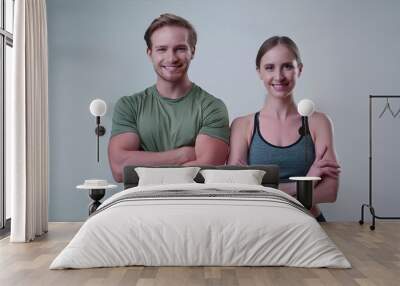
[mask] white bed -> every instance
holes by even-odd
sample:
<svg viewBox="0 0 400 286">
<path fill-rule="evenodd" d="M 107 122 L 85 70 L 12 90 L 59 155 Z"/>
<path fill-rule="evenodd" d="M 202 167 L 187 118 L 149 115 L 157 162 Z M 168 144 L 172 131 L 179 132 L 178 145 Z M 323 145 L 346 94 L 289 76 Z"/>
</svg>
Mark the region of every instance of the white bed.
<svg viewBox="0 0 400 286">
<path fill-rule="evenodd" d="M 157 266 L 276 266 L 350 268 L 350 264 L 312 216 L 292 197 L 276 189 L 262 186 L 237 184 L 204 184 L 193 183 L 152 186 L 140 186 L 128 189 L 109 198 L 99 207 L 98 211 L 87 220 L 73 239 L 51 264 L 49 269 L 105 267 L 136 265 Z"/>
</svg>

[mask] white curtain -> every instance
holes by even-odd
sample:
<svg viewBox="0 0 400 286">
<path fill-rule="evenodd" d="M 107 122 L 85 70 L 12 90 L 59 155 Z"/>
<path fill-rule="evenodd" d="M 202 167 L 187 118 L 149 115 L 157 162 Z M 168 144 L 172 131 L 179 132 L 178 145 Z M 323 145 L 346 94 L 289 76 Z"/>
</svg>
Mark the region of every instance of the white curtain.
<svg viewBox="0 0 400 286">
<path fill-rule="evenodd" d="M 14 53 L 13 92 L 9 101 L 10 108 L 6 114 L 6 132 L 7 142 L 6 149 L 9 156 L 6 157 L 6 163 L 9 170 L 6 174 L 11 190 L 11 231 L 10 242 L 26 242 L 30 241 L 46 232 L 48 228 L 48 100 L 48 65 L 46 5 L 45 0 L 16 0 L 14 9 L 15 13 L 14 24 Z"/>
</svg>

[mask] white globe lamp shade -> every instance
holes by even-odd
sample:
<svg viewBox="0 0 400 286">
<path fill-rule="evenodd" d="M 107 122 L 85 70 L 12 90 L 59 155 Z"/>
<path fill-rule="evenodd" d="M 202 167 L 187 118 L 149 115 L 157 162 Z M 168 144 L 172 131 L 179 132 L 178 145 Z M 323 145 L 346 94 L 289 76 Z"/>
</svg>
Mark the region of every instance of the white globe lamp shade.
<svg viewBox="0 0 400 286">
<path fill-rule="evenodd" d="M 107 110 L 107 106 L 105 101 L 101 99 L 94 99 L 90 104 L 90 111 L 92 115 L 97 116 L 104 116 Z"/>
<path fill-rule="evenodd" d="M 302 116 L 309 116 L 313 113 L 315 109 L 315 105 L 314 105 L 313 101 L 312 101 L 308 99 L 304 99 L 300 101 L 297 106 L 298 113 Z"/>
</svg>

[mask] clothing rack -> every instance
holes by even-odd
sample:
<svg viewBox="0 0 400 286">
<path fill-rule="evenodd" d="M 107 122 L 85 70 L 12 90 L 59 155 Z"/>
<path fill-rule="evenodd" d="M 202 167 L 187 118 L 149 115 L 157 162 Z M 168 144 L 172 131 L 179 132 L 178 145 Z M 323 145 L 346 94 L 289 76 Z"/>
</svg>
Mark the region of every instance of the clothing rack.
<svg viewBox="0 0 400 286">
<path fill-rule="evenodd" d="M 400 98 L 400 95 L 370 95 L 369 98 L 369 204 L 362 204 L 361 209 L 361 218 L 359 222 L 361 226 L 364 222 L 364 209 L 365 207 L 369 208 L 372 218 L 372 224 L 370 227 L 371 231 L 375 229 L 375 219 L 383 219 L 381 220 L 389 219 L 391 220 L 396 219 L 400 219 L 400 217 L 388 217 L 380 216 L 376 215 L 375 208 L 374 210 L 372 199 L 372 109 L 373 99 L 379 99 L 386 98 L 387 102 L 383 111 L 379 117 L 380 118 L 386 110 L 387 108 L 395 119 L 399 112 L 394 113 L 390 108 L 389 101 L 388 103 L 389 98 Z"/>
</svg>

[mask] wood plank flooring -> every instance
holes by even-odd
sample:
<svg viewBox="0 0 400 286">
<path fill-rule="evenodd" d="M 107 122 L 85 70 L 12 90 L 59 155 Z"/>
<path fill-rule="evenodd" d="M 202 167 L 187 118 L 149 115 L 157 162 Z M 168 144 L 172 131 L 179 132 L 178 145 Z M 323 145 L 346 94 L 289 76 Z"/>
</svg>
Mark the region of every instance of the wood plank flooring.
<svg viewBox="0 0 400 286">
<path fill-rule="evenodd" d="M 37 285 L 66 285 L 70 286 L 81 285 L 105 285 L 168 286 L 191 285 L 207 286 L 218 285 L 236 286 L 289 285 L 355 285 L 368 286 L 372 285 L 383 286 L 400 285 L 400 222 L 378 222 L 376 231 L 370 231 L 367 225 L 360 226 L 356 223 L 326 223 L 322 225 L 331 238 L 343 252 L 352 264 L 353 268 L 348 270 L 338 269 L 315 269 L 280 267 L 129 267 L 74 270 L 48 270 L 49 265 L 58 253 L 63 249 L 80 227 L 82 223 L 49 223 L 49 233 L 31 243 L 24 244 L 10 243 L 8 238 L 0 240 L 0 286 Z"/>
</svg>

